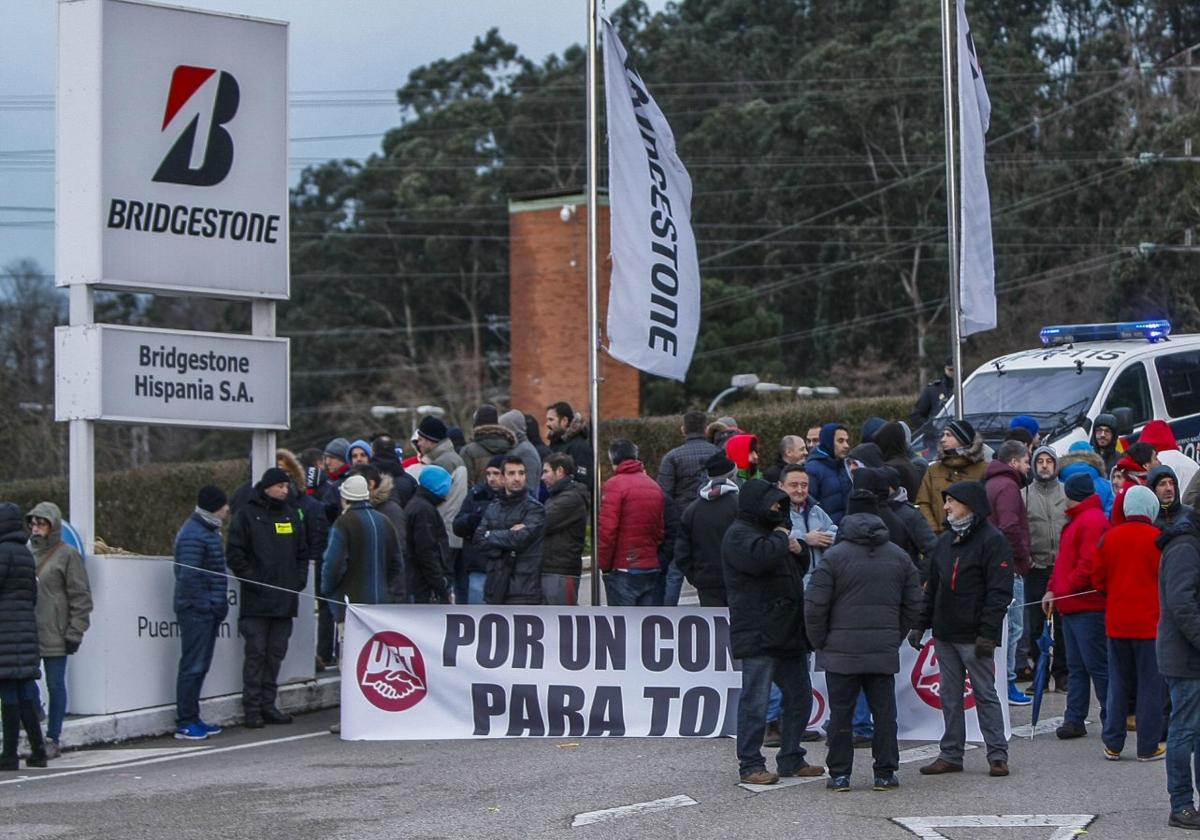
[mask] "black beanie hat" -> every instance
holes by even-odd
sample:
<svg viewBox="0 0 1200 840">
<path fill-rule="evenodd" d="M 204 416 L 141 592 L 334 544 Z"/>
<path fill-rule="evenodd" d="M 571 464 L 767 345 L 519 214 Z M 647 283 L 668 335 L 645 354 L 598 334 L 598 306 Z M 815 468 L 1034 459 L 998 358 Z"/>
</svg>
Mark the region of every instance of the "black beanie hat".
<svg viewBox="0 0 1200 840">
<path fill-rule="evenodd" d="M 962 444 L 963 449 L 971 446 L 975 438 L 976 433 L 972 425 L 966 419 L 954 419 L 949 422 L 946 427 Z"/>
<path fill-rule="evenodd" d="M 705 462 L 704 467 L 708 477 L 713 478 L 727 475 L 734 472 L 736 468 L 736 464 L 720 451 L 717 451 Z"/>
<path fill-rule="evenodd" d="M 473 418 L 473 426 L 498 425 L 498 410 L 493 404 L 482 404 L 476 411 Z"/>
<path fill-rule="evenodd" d="M 439 442 L 448 436 L 448 430 L 446 425 L 440 418 L 433 416 L 426 416 L 421 422 L 418 427 L 417 433 L 421 437 L 434 442 Z"/>
<path fill-rule="evenodd" d="M 1077 473 L 1069 478 L 1065 483 L 1064 487 L 1065 495 L 1070 499 L 1077 502 L 1082 501 L 1094 494 L 1095 490 L 1093 482 L 1091 477 L 1085 473 Z"/>
<path fill-rule="evenodd" d="M 290 475 L 283 469 L 276 467 L 271 467 L 264 472 L 259 483 L 262 488 L 271 487 L 283 483 L 290 483 L 291 479 Z"/>
<path fill-rule="evenodd" d="M 869 490 L 861 489 L 856 489 L 850 493 L 847 504 L 847 514 L 859 514 L 866 513 L 878 515 L 879 511 L 877 495 Z"/>
<path fill-rule="evenodd" d="M 208 485 L 203 487 L 198 491 L 197 502 L 197 507 L 210 513 L 214 513 L 219 510 L 227 504 L 227 497 L 222 489 L 214 485 Z"/>
</svg>

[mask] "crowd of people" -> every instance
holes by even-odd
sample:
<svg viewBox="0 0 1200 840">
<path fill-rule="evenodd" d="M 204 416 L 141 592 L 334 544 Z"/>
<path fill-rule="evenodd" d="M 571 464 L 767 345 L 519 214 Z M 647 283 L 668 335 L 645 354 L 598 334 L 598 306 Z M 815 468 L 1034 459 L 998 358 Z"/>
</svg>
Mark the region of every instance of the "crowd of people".
<svg viewBox="0 0 1200 840">
<path fill-rule="evenodd" d="M 701 606 L 729 608 L 732 652 L 743 663 L 736 746 L 741 782 L 771 785 L 781 776 L 829 774 L 829 788 L 848 791 L 855 747 L 871 746 L 875 789 L 899 785 L 895 683 L 901 643 L 934 647 L 945 726 L 939 757 L 919 771 L 926 776 L 962 771 L 966 735 L 962 689 L 969 676 L 992 777 L 1010 773 L 1001 704 L 1028 705 L 1039 657 L 1067 704 L 1058 738 L 1084 738 L 1093 693 L 1098 701 L 1102 758 L 1120 760 L 1132 732 L 1136 761 L 1167 760 L 1172 826 L 1200 828 L 1193 798 L 1193 745 L 1200 732 L 1200 522 L 1190 503 L 1200 494 L 1200 474 L 1163 421 L 1151 421 L 1127 447 L 1112 416 L 1102 414 L 1064 456 L 1041 443 L 1036 419 L 1016 416 L 1004 441 L 993 450 L 967 420 L 946 421 L 931 461 L 914 451 L 909 423 L 872 417 L 857 430 L 834 421 L 763 444 L 733 418 L 690 411 L 682 416 L 679 442 L 649 475 L 634 440 L 614 439 L 606 450 L 611 473 L 601 488 L 595 556 L 609 606 L 677 607 L 685 579 L 696 589 Z M 311 567 L 320 596 L 316 667 L 329 668 L 338 658 L 343 603 L 577 604 L 592 508 L 592 435 L 586 418 L 561 401 L 546 408 L 544 429 L 531 415 L 480 405 L 468 435 L 431 415 L 419 422 L 408 455 L 392 437 L 334 438 L 322 449 L 277 452 L 276 465 L 231 495 L 216 486 L 203 487 L 175 542 L 176 611 L 182 646 L 177 685 L 177 738 L 199 740 L 221 731 L 200 718 L 199 695 L 229 603 L 227 574 L 242 581 L 238 631 L 244 645 L 243 710 L 248 728 L 291 722 L 276 703 L 278 674 Z M 45 502 L 23 516 L 14 504 L 0 505 L 0 696 L 3 700 L 4 751 L 0 769 L 15 769 L 18 731 L 28 732 L 33 767 L 56 755 L 66 701 L 64 669 L 86 631 L 91 604 L 82 560 L 62 540 L 60 510 Z M 825 734 L 806 729 L 812 705 L 809 656 L 826 675 L 831 712 Z M 918 400 L 912 423 L 946 399 L 941 379 Z M 44 668 L 49 694 L 47 731 L 41 735 L 35 680 Z M 1007 629 L 1007 698 L 996 691 L 994 663 Z M 826 768 L 808 765 L 803 743 L 826 738 Z M 1043 655 L 1036 642 L 1052 620 L 1054 651 Z M 762 747 L 778 746 L 777 772 L 768 771 Z"/>
</svg>

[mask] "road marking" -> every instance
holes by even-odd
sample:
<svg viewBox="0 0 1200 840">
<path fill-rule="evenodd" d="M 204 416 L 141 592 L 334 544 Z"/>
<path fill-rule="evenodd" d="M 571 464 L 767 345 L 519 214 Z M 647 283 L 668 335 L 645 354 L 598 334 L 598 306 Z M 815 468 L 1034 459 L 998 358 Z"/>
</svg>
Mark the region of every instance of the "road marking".
<svg viewBox="0 0 1200 840">
<path fill-rule="evenodd" d="M 755 793 L 762 793 L 825 780 L 829 778 L 827 774 L 816 777 L 796 777 L 782 778 L 776 783 L 772 785 L 760 785 L 740 783 L 739 787 Z M 902 764 L 935 759 L 940 755 L 940 744 L 932 743 L 904 750 L 899 753 L 899 762 Z M 964 745 L 964 750 L 977 749 L 978 745 L 969 743 Z"/>
<path fill-rule="evenodd" d="M 166 756 L 162 756 L 118 764 L 113 764 L 56 772 L 27 775 L 0 781 L 0 786 L 46 780 L 113 770 L 122 770 L 127 768 L 145 766 L 170 761 L 219 754 L 270 745 L 291 742 L 330 735 L 326 729 L 316 732 L 218 748 L 203 748 L 188 752 L 181 752 Z"/>
<path fill-rule="evenodd" d="M 673 797 L 638 803 L 607 809 L 582 813 L 575 816 L 572 823 L 573 828 L 609 821 L 630 816 L 634 816 L 682 807 L 698 805 L 697 801 L 686 795 L 679 795 Z"/>
<path fill-rule="evenodd" d="M 1032 738 L 1037 735 L 1046 734 L 1053 732 L 1062 725 L 1064 720 L 1062 716 L 1057 716 L 1042 720 L 1035 725 L 1027 725 L 1017 726 L 1012 728 L 1012 734 L 1017 737 Z"/>
<path fill-rule="evenodd" d="M 781 777 L 777 783 L 768 785 L 741 783 L 738 786 L 746 790 L 756 793 L 770 792 L 794 786 L 824 781 L 829 777 L 826 775 L 811 777 Z"/>
<path fill-rule="evenodd" d="M 1056 829 L 1047 840 L 1069 840 L 1085 829 L 1095 819 L 1095 815 L 1081 814 L 1058 814 L 1054 815 L 1006 815 L 942 816 L 896 818 L 891 819 L 923 840 L 949 840 L 946 836 L 935 830 L 939 828 L 1017 828 L 1052 827 Z M 1021 836 L 1032 836 L 1027 833 Z"/>
<path fill-rule="evenodd" d="M 940 744 L 936 743 L 932 743 L 904 750 L 899 752 L 899 763 L 902 764 L 935 759 L 941 755 Z M 977 744 L 966 743 L 963 747 L 964 751 L 970 750 L 978 748 Z"/>
<path fill-rule="evenodd" d="M 71 770 L 102 766 L 160 757 L 173 756 L 207 749 L 202 746 L 131 749 L 104 749 L 82 750 L 65 752 L 53 763 L 54 769 Z"/>
</svg>

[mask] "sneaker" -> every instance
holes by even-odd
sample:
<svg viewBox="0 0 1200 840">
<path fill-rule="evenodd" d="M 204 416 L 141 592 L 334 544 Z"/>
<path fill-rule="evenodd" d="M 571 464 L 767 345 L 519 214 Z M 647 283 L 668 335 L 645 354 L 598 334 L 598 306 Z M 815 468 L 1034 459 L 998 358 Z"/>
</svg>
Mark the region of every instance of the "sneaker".
<svg viewBox="0 0 1200 840">
<path fill-rule="evenodd" d="M 1172 827 L 1195 830 L 1200 830 L 1200 816 L 1194 808 L 1185 808 L 1179 811 L 1172 811 L 1169 816 L 1168 825 Z"/>
<path fill-rule="evenodd" d="M 1085 724 L 1066 721 L 1061 726 L 1056 729 L 1056 735 L 1059 739 L 1064 740 L 1085 737 L 1087 734 Z"/>
<path fill-rule="evenodd" d="M 1166 754 L 1166 748 L 1165 744 L 1160 743 L 1157 748 L 1152 754 L 1145 756 L 1138 755 L 1136 760 L 1139 762 L 1150 762 L 1164 759 Z"/>
<path fill-rule="evenodd" d="M 47 759 L 55 759 L 61 757 L 61 749 L 58 739 L 45 738 L 45 750 Z"/>
<path fill-rule="evenodd" d="M 1010 682 L 1008 686 L 1008 700 L 1010 706 L 1023 706 L 1032 704 L 1032 698 L 1018 688 L 1015 683 Z"/>
<path fill-rule="evenodd" d="M 827 789 L 837 792 L 848 792 L 851 790 L 850 777 L 846 775 L 832 777 L 828 780 L 826 785 Z"/>
<path fill-rule="evenodd" d="M 825 774 L 824 768 L 817 766 L 804 764 L 788 771 L 779 770 L 778 775 L 783 778 L 800 777 L 819 777 Z"/>
<path fill-rule="evenodd" d="M 200 722 L 194 722 L 184 727 L 180 727 L 175 730 L 174 737 L 179 740 L 205 740 L 208 736 L 208 732 Z"/>
<path fill-rule="evenodd" d="M 740 776 L 740 782 L 744 784 L 763 785 L 771 785 L 777 783 L 779 779 L 778 775 L 763 768 L 754 772 Z"/>
<path fill-rule="evenodd" d="M 894 772 L 886 776 L 875 776 L 873 784 L 873 791 L 884 791 L 893 790 L 899 787 L 899 781 Z"/>
<path fill-rule="evenodd" d="M 215 735 L 223 733 L 223 728 L 217 725 L 208 723 L 201 720 L 199 723 L 204 729 L 208 735 Z"/>
<path fill-rule="evenodd" d="M 765 732 L 762 746 L 766 748 L 777 748 L 781 746 L 782 736 L 781 723 L 777 721 L 768 722 Z"/>
<path fill-rule="evenodd" d="M 935 761 L 928 765 L 922 767 L 918 770 L 923 775 L 938 775 L 963 772 L 963 765 L 951 762 L 939 757 Z"/>
<path fill-rule="evenodd" d="M 1121 752 L 1113 750 L 1107 746 L 1103 746 L 1103 755 L 1106 760 L 1113 761 L 1117 761 L 1121 759 Z"/>
</svg>

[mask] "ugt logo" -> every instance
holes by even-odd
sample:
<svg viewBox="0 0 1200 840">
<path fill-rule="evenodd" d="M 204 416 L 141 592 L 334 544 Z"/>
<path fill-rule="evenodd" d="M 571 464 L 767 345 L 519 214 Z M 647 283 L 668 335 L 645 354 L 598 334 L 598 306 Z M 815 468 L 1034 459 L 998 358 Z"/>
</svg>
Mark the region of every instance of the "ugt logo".
<svg viewBox="0 0 1200 840">
<path fill-rule="evenodd" d="M 229 73 L 208 68 L 180 64 L 173 72 L 162 125 L 162 131 L 191 117 L 153 176 L 153 181 L 194 186 L 212 186 L 221 182 L 229 173 L 233 164 L 234 148 L 232 137 L 224 127 L 236 114 L 240 99 L 240 91 L 236 79 Z M 215 84 L 205 85 L 215 74 L 219 74 Z M 204 138 L 200 145 L 196 143 L 197 133 Z M 202 87 L 207 95 L 197 96 Z"/>
<path fill-rule="evenodd" d="M 363 647 L 357 659 L 356 668 L 357 683 L 364 696 L 371 704 L 384 711 L 399 712 L 414 706 L 427 695 L 427 686 L 425 664 L 419 648 L 407 637 L 395 631 L 382 631 L 373 635 Z"/>
</svg>

